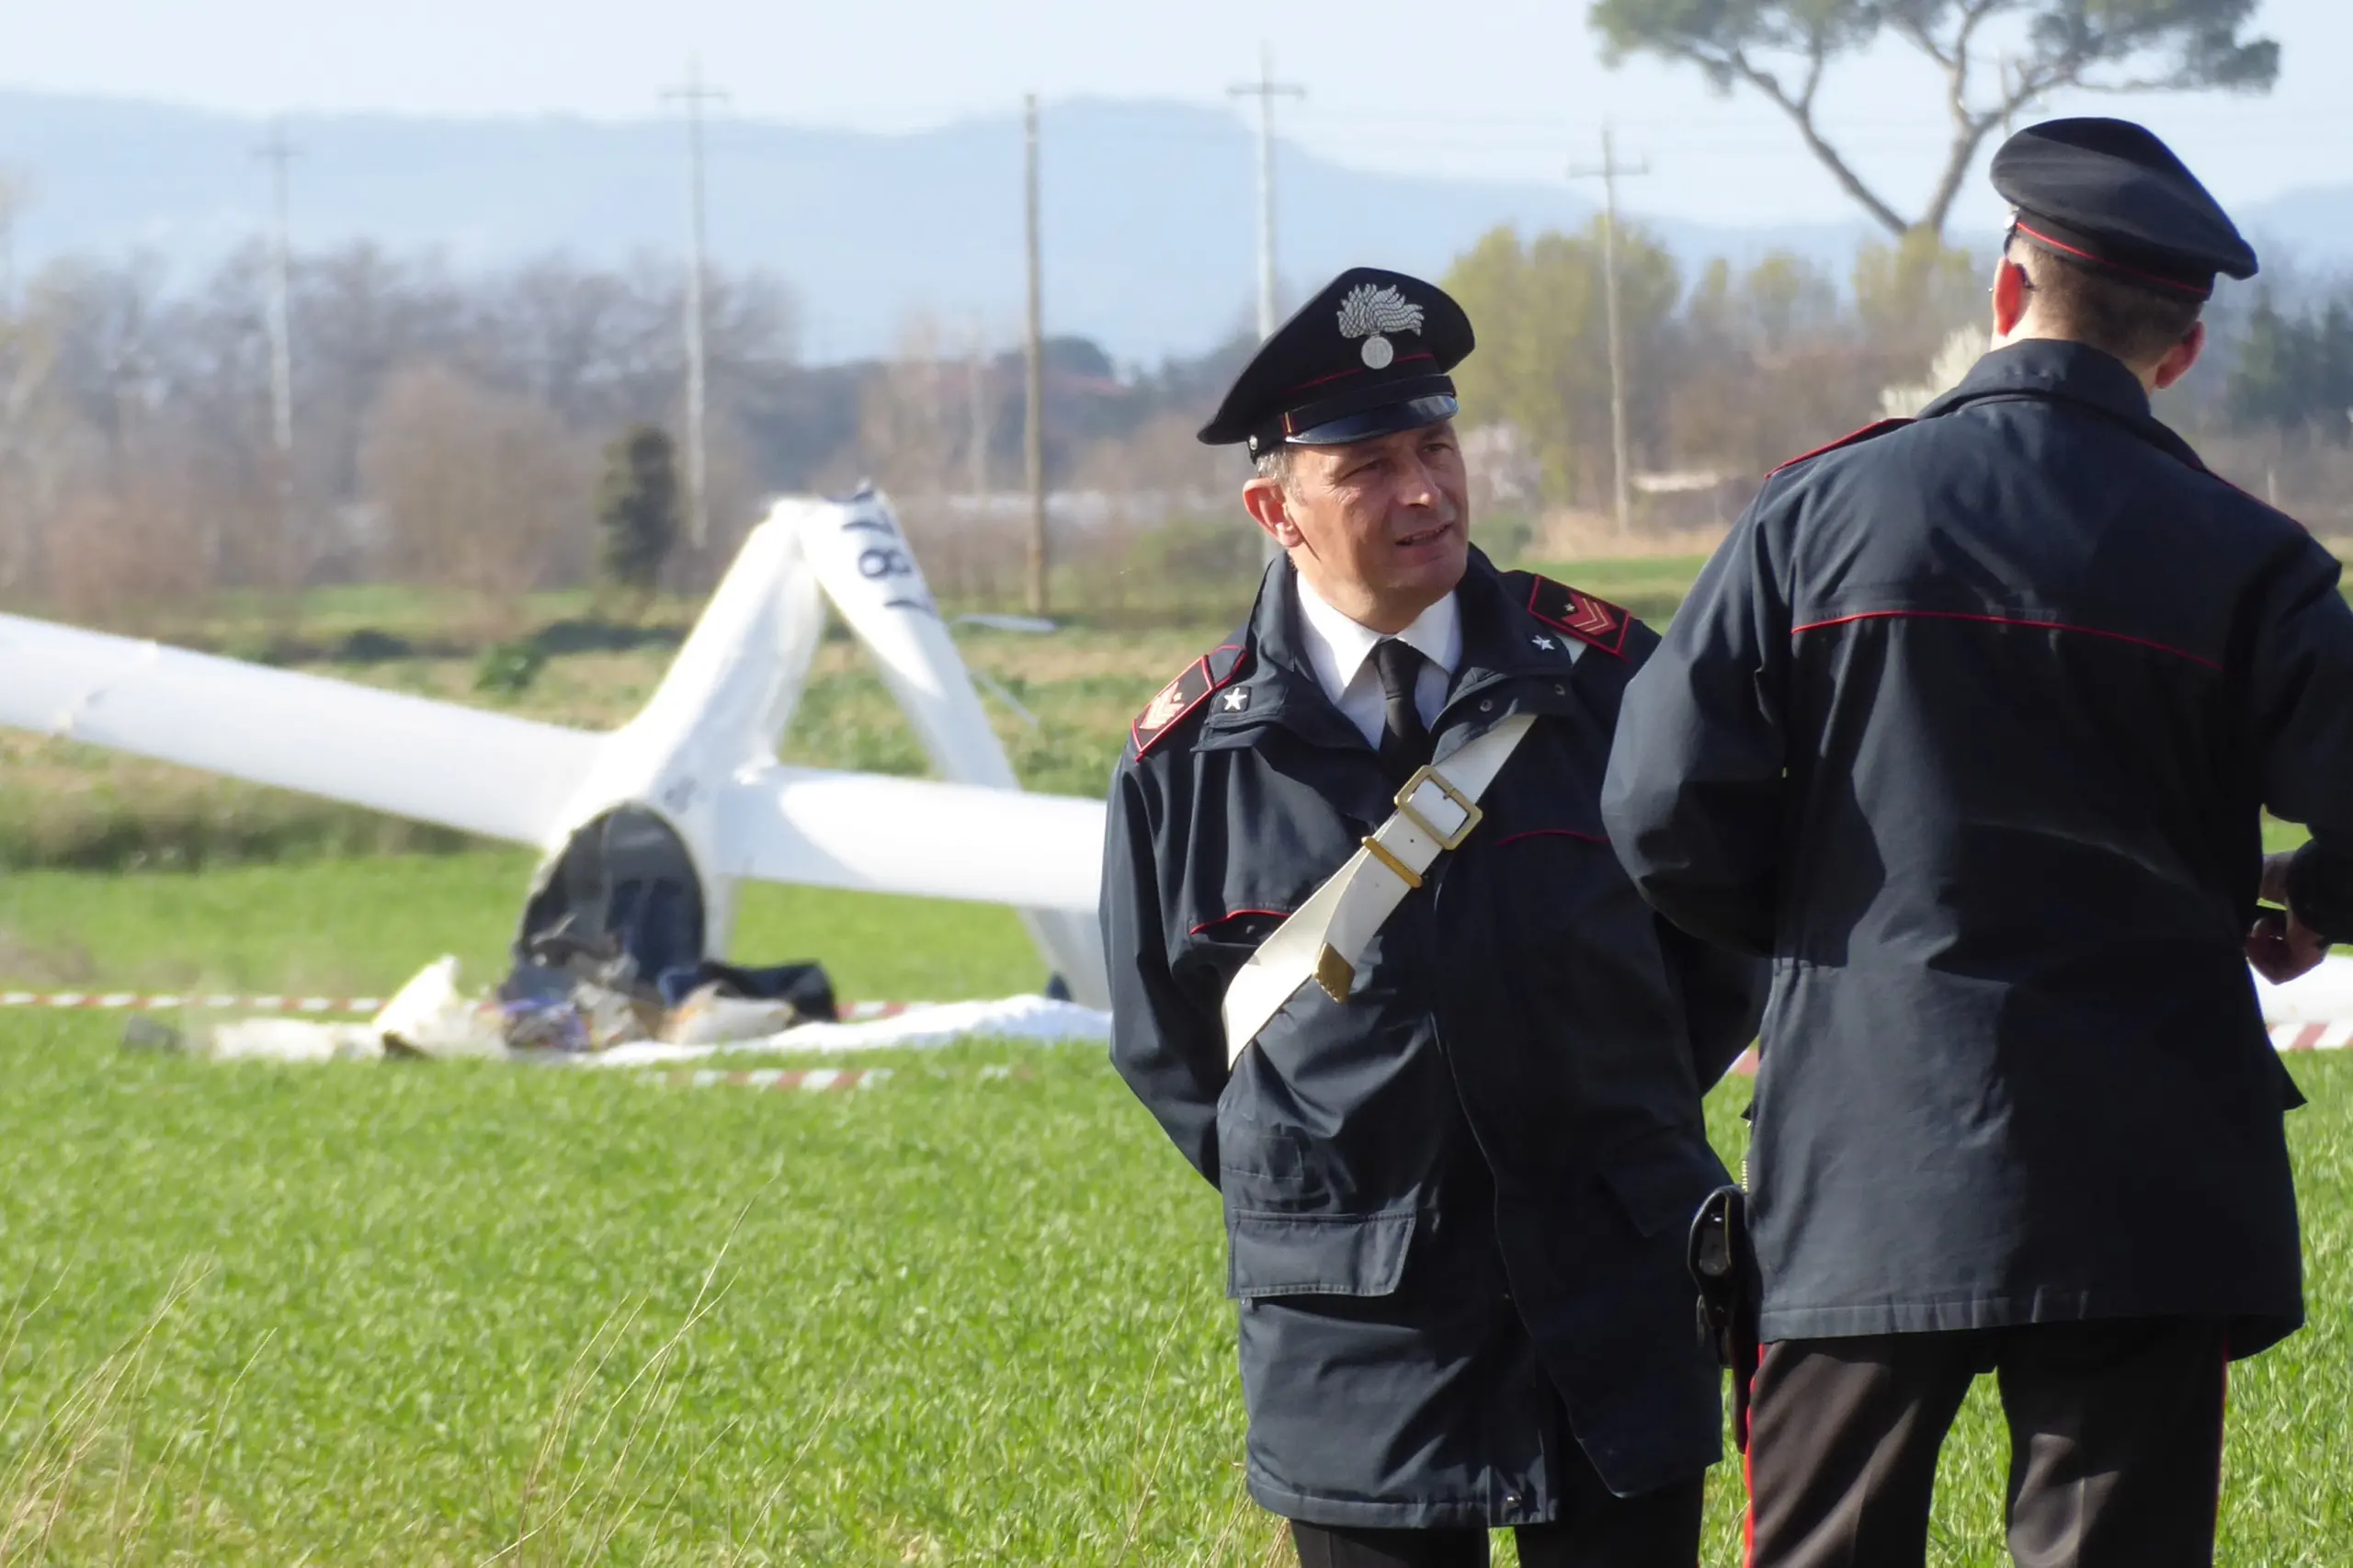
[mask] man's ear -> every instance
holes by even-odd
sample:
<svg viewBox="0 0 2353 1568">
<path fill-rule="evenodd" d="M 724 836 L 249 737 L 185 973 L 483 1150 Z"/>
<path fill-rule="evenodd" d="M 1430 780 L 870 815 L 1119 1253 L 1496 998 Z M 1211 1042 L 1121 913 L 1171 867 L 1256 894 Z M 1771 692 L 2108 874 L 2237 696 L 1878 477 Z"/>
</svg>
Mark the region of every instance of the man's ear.
<svg viewBox="0 0 2353 1568">
<path fill-rule="evenodd" d="M 2027 311 L 2031 288 L 2021 266 L 2006 255 L 1998 261 L 1992 290 L 1994 341 L 1998 346 L 2019 328 Z"/>
<path fill-rule="evenodd" d="M 1253 520 L 1281 547 L 1287 551 L 1303 542 L 1303 537 L 1290 515 L 1287 494 L 1281 480 L 1270 477 L 1256 477 L 1246 483 L 1243 494 L 1243 504 Z"/>
<path fill-rule="evenodd" d="M 2200 320 L 2190 331 L 2157 365 L 2152 374 L 2154 389 L 2164 390 L 2180 381 L 2198 361 L 2207 342 L 2208 334 L 2206 324 Z"/>
</svg>

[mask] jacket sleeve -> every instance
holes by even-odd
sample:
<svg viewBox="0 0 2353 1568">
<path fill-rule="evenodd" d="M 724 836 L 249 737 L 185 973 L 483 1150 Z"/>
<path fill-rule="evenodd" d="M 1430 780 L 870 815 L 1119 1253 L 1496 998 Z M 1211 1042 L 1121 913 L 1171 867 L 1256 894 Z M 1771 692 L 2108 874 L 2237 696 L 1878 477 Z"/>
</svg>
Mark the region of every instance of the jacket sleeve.
<svg viewBox="0 0 2353 1568">
<path fill-rule="evenodd" d="M 1789 654 L 1790 616 L 1769 556 L 1766 522 L 1776 489 L 1768 485 L 1711 562 L 1624 698 L 1601 806 L 1612 846 L 1646 899 L 1684 931 L 1756 956 L 1771 953 L 1783 824 L 1785 747 L 1780 699 Z"/>
<path fill-rule="evenodd" d="M 1703 1093 L 1718 1083 L 1756 1037 L 1769 985 L 1770 969 L 1766 960 L 1704 942 L 1661 918 L 1656 922 L 1668 971 L 1680 994 L 1697 1080 Z"/>
<path fill-rule="evenodd" d="M 2308 926 L 2334 940 L 2353 940 L 2353 609 L 2337 592 L 2341 566 L 2319 546 L 2306 540 L 2261 608 L 2254 645 L 2254 711 L 2261 758 L 2265 806 L 2278 817 L 2307 825 L 2313 838 L 2291 863 L 2290 904 Z"/>
<path fill-rule="evenodd" d="M 1111 1059 L 1116 1069 L 1188 1160 L 1215 1187 L 1218 1178 L 1217 1108 L 1226 1076 L 1221 1022 L 1213 999 L 1207 1003 L 1171 971 L 1156 842 L 1162 824 L 1149 785 L 1131 762 L 1118 769 L 1109 799 L 1099 914 L 1111 988 Z"/>
</svg>

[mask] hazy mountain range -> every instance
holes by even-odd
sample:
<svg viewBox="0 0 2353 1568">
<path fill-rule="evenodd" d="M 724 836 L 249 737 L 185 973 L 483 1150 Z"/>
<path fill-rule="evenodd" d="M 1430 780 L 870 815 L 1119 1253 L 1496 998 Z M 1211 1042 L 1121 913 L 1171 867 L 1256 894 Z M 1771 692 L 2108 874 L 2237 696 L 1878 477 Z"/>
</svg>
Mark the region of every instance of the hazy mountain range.
<svg viewBox="0 0 2353 1568">
<path fill-rule="evenodd" d="M 886 352 L 918 312 L 957 341 L 976 330 L 1001 345 L 1017 333 L 1022 300 L 1021 124 L 1010 115 L 894 136 L 715 118 L 707 129 L 710 246 L 715 265 L 767 269 L 796 287 L 804 311 L 803 353 L 820 362 Z M 352 115 L 293 119 L 292 231 L 298 250 L 369 238 L 397 253 L 437 250 L 455 267 L 490 267 L 560 249 L 596 262 L 678 258 L 685 231 L 685 130 L 679 122 L 607 123 L 564 119 L 462 121 Z M 1080 101 L 1049 106 L 1042 116 L 1043 256 L 1049 331 L 1087 335 L 1130 363 L 1200 351 L 1250 322 L 1255 293 L 1256 150 L 1247 126 L 1222 109 L 1179 104 Z M 266 129 L 253 120 L 164 105 L 0 91 L 0 165 L 28 174 L 32 194 L 13 238 L 20 275 L 60 254 L 152 252 L 188 278 L 267 228 L 269 171 L 253 153 Z M 1435 274 L 1481 233 L 1502 222 L 1534 228 L 1582 225 L 1595 210 L 1587 189 L 1393 176 L 1345 167 L 1285 145 L 1279 153 L 1281 274 L 1299 290 L 1360 260 Z M 2353 260 L 2353 185 L 2291 193 L 2246 210 L 2245 225 L 2313 267 Z M 1727 229 L 1636 212 L 1689 261 L 1791 247 L 1845 268 L 1863 223 Z"/>
</svg>

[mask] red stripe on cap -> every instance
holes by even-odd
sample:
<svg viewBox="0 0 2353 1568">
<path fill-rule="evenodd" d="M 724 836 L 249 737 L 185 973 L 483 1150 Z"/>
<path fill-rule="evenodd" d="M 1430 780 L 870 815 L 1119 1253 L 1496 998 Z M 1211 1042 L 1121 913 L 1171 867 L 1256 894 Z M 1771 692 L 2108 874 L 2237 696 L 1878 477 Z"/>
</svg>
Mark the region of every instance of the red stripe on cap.
<svg viewBox="0 0 2353 1568">
<path fill-rule="evenodd" d="M 1357 367 L 1291 385 L 1284 395 L 1290 395 L 1335 381 L 1371 372 L 1371 367 Z M 1393 358 L 1389 368 L 1434 358 L 1434 355 L 1428 351 Z"/>
<path fill-rule="evenodd" d="M 2211 285 L 2203 289 L 2135 268 L 2068 244 L 2037 230 L 2022 222 L 2015 222 L 2014 228 L 2036 241 L 2062 253 L 2150 284 L 2177 291 L 2200 300 L 2211 299 L 2212 292 Z"/>
<path fill-rule="evenodd" d="M 2170 654 L 2217 671 L 2223 667 L 2218 661 L 2165 643 L 2123 633 L 2062 622 L 1970 613 L 1894 609 L 1859 613 L 1792 627 L 1791 635 L 1870 620 L 1895 619 L 1937 619 L 2071 632 L 2119 642 Z"/>
</svg>

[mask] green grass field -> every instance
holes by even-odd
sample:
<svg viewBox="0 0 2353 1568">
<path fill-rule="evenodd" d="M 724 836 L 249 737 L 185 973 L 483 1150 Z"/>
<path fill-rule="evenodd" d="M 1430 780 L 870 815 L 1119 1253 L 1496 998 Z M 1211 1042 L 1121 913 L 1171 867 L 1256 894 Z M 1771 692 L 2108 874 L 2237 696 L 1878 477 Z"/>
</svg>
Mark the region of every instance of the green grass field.
<svg viewBox="0 0 2353 1568">
<path fill-rule="evenodd" d="M 0 1014 L 0 1562 L 1237 1563 L 1279 1562 L 1273 1526 L 1245 1503 L 1218 1208 L 1092 1049 L 983 1047 L 883 1058 L 897 1075 L 874 1090 L 820 1096 L 674 1087 L 635 1076 L 474 1064 L 232 1067 L 119 1052 L 112 1017 Z M 445 947 L 490 963 L 506 931 L 519 857 L 456 856 L 174 876 L 8 878 L 6 924 L 49 915 L 108 961 L 256 985 L 283 983 L 273 955 L 344 986 L 381 987 Z M 2290 1119 L 2306 1210 L 2314 1326 L 2235 1377 L 2222 1562 L 2252 1568 L 2341 1563 L 2353 1554 L 2353 1061 L 2311 1057 L 2296 1063 L 2313 1105 Z M 1035 983 L 1035 962 L 1000 912 L 778 890 L 745 914 L 743 950 L 767 958 L 821 952 L 852 994 L 991 994 Z M 2004 1437 L 1981 1397 L 1948 1453 L 1936 1563 L 1995 1564 Z M 1737 1562 L 1738 1479 L 1728 1466 L 1711 1483 L 1711 1568 Z M 1742 1083 L 1711 1102 L 1718 1141 L 1736 1162 Z"/>
<path fill-rule="evenodd" d="M 880 1058 L 896 1075 L 874 1090 L 824 1096 L 677 1088 L 635 1076 L 475 1064 L 229 1067 L 119 1051 L 118 1017 L 0 1012 L 0 1568 L 17 1562 L 1267 1564 L 1288 1558 L 1240 1485 L 1240 1413 L 1216 1198 L 1181 1164 L 1095 1051 L 983 1046 Z M 13 737 L 0 742 L 0 859 L 23 869 L 0 873 L 0 987 L 381 993 L 445 951 L 483 982 L 499 973 L 532 858 L 104 754 Z M 2236 1376 L 2222 1561 L 2252 1568 L 2353 1562 L 2353 1059 L 2298 1062 L 2312 1106 L 2290 1119 L 2305 1207 L 2313 1327 Z M 752 961 L 822 959 L 848 999 L 956 998 L 1034 989 L 1041 967 L 1007 911 L 764 886 L 746 890 L 733 948 Z M 1031 787 L 1097 793 L 1135 708 L 1224 627 L 1125 633 L 1080 627 L 1051 639 L 975 635 L 966 653 L 1038 718 L 1034 727 L 992 699 L 1001 736 Z M 517 699 L 474 695 L 472 657 L 433 653 L 326 666 L 336 673 L 580 724 L 609 725 L 650 692 L 667 654 L 652 649 L 562 655 Z M 835 766 L 919 773 L 920 751 L 854 649 L 829 643 L 784 754 Z M 1981 1396 L 1948 1452 L 1935 1555 L 1939 1568 L 1997 1563 L 2002 1432 Z M 1697 562 L 1630 562 L 1561 568 L 1574 582 L 1659 615 Z M 321 606 L 336 638 L 392 623 L 423 645 L 439 624 L 410 597 L 347 593 Z M 1727 1466 L 1711 1482 L 1710 1568 L 1737 1562 L 1739 1480 Z M 1711 1127 L 1736 1163 L 1745 1084 L 1711 1099 Z"/>
</svg>

